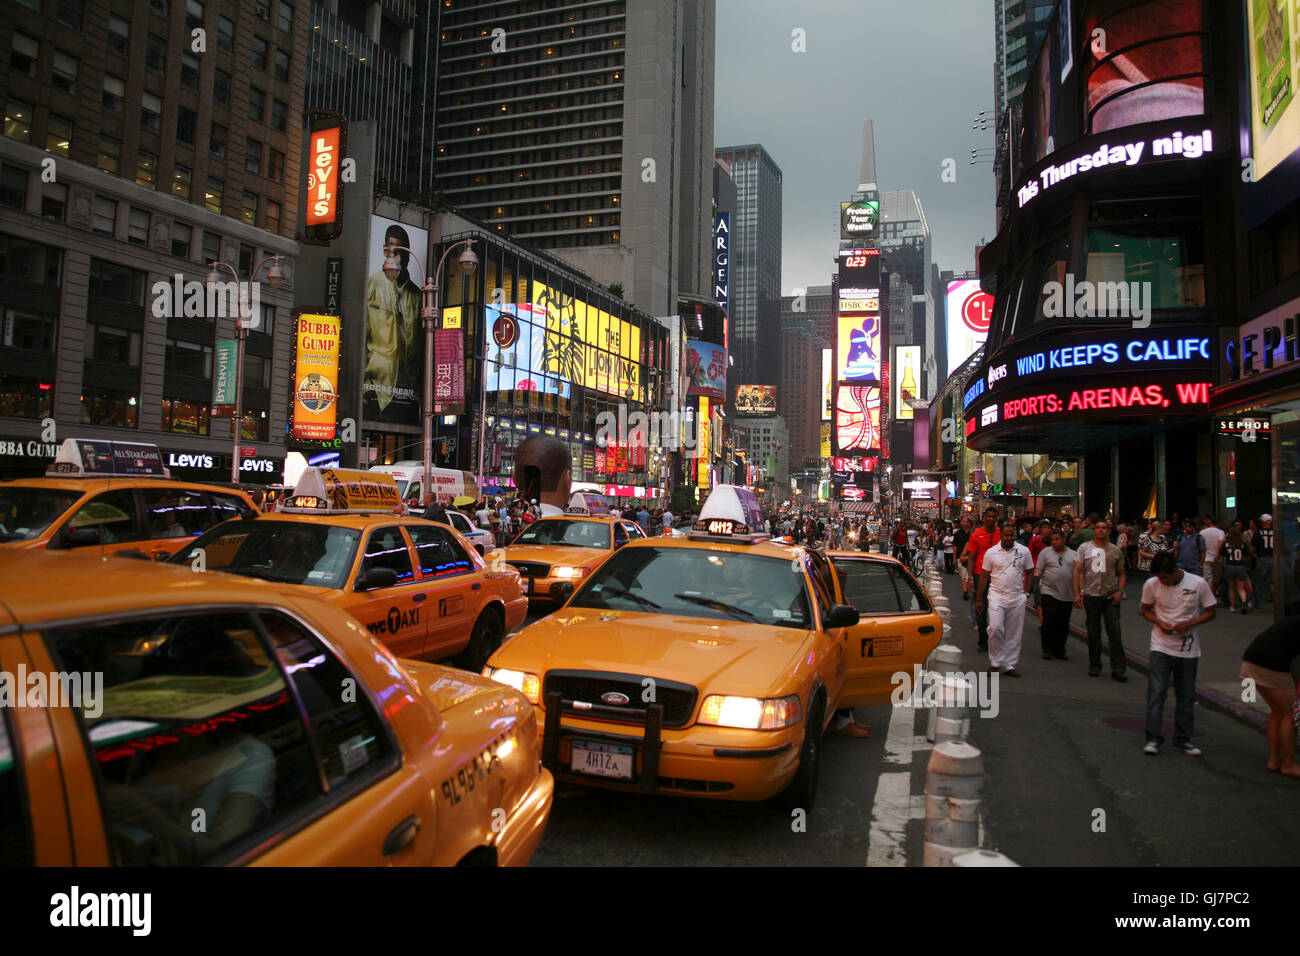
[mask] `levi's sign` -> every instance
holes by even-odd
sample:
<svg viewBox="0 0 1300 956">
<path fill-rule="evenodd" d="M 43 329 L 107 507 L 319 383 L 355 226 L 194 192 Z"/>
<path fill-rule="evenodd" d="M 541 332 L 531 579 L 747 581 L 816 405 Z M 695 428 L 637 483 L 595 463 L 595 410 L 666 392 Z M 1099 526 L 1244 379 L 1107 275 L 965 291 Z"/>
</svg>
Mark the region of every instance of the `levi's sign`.
<svg viewBox="0 0 1300 956">
<path fill-rule="evenodd" d="M 1041 193 L 1073 176 L 1114 166 L 1134 167 L 1144 163 L 1161 159 L 1195 159 L 1212 152 L 1213 147 L 1211 130 L 1207 128 L 1196 134 L 1186 134 L 1178 130 L 1168 135 L 1112 144 L 1102 144 L 1097 148 L 1059 163 L 1050 164 L 1042 168 L 1034 179 L 1030 180 L 1017 190 L 1018 207 L 1022 208 Z"/>
</svg>

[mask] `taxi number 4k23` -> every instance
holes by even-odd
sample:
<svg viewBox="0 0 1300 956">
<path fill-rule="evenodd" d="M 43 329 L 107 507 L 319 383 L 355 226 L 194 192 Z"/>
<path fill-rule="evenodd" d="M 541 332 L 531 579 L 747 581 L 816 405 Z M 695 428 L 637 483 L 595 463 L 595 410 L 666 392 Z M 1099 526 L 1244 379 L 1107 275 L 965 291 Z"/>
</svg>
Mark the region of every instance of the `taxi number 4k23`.
<svg viewBox="0 0 1300 956">
<path fill-rule="evenodd" d="M 405 610 L 395 607 L 388 609 L 386 618 L 366 624 L 368 630 L 373 634 L 394 634 L 402 629 L 419 624 L 420 608 Z"/>
</svg>

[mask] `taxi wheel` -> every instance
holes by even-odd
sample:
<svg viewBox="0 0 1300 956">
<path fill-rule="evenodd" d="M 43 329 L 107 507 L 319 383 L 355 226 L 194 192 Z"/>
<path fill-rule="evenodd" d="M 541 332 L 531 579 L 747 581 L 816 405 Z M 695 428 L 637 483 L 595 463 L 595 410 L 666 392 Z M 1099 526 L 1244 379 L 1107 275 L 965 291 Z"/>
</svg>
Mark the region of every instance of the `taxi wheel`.
<svg viewBox="0 0 1300 956">
<path fill-rule="evenodd" d="M 799 808 L 810 812 L 814 806 L 818 780 L 824 717 L 824 699 L 818 696 L 809 713 L 796 776 L 781 798 L 782 803 L 790 808 Z"/>
<path fill-rule="evenodd" d="M 499 648 L 505 637 L 504 622 L 498 610 L 489 607 L 480 616 L 475 625 L 469 643 L 461 657 L 461 665 L 464 669 L 477 673 L 481 672 L 490 656 Z"/>
</svg>

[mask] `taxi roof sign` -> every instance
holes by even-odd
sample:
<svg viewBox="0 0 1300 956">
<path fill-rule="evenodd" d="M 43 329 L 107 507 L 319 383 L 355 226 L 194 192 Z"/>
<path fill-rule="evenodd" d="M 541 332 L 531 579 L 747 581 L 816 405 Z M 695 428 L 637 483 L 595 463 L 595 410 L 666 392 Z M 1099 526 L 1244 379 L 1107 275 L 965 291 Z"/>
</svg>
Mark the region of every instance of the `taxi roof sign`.
<svg viewBox="0 0 1300 956">
<path fill-rule="evenodd" d="M 53 463 L 47 468 L 46 475 L 50 477 L 92 477 L 117 476 L 170 478 L 170 473 L 164 464 L 159 448 L 155 444 L 68 438 L 62 442 Z"/>
<path fill-rule="evenodd" d="M 358 470 L 308 467 L 293 490 L 285 499 L 279 511 L 302 514 L 342 514 L 393 513 L 401 507 L 402 501 L 395 478 L 387 474 Z"/>
<path fill-rule="evenodd" d="M 691 527 L 690 536 L 696 538 L 740 541 L 750 543 L 766 540 L 771 537 L 766 531 L 760 506 L 754 493 L 748 488 L 731 485 L 717 485 L 705 502 L 698 518 Z"/>
<path fill-rule="evenodd" d="M 566 514 L 595 516 L 608 514 L 609 510 L 608 501 L 604 495 L 587 492 L 574 492 L 571 497 L 569 504 L 566 510 Z"/>
</svg>

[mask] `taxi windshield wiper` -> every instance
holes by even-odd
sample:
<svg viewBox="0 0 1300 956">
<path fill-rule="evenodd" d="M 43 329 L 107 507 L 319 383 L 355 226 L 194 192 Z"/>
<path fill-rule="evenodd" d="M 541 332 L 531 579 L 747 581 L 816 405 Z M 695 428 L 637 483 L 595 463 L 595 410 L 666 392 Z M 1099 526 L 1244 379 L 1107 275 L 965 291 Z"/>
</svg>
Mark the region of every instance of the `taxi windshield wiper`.
<svg viewBox="0 0 1300 956">
<path fill-rule="evenodd" d="M 616 597 L 625 597 L 630 599 L 642 606 L 657 610 L 661 609 L 661 605 L 658 604 L 649 599 L 620 587 L 613 585 L 604 585 L 599 592 L 602 596 L 605 594 L 611 594 Z"/>
<path fill-rule="evenodd" d="M 733 615 L 742 620 L 757 622 L 758 618 L 750 612 L 737 606 L 709 598 L 681 593 L 673 595 L 675 598 L 698 604 Z"/>
</svg>

